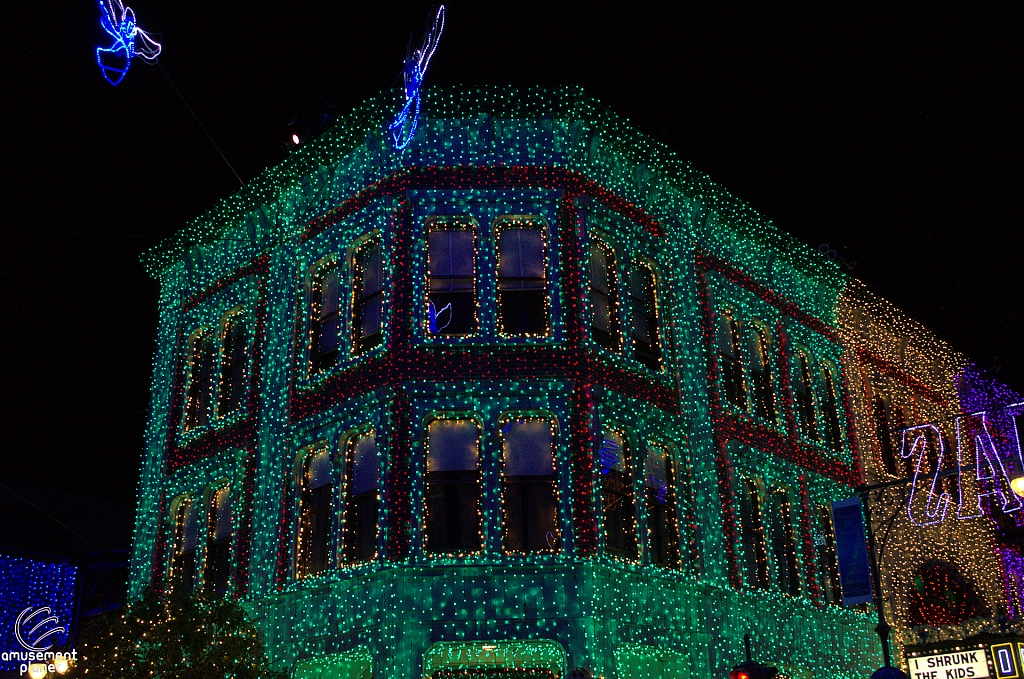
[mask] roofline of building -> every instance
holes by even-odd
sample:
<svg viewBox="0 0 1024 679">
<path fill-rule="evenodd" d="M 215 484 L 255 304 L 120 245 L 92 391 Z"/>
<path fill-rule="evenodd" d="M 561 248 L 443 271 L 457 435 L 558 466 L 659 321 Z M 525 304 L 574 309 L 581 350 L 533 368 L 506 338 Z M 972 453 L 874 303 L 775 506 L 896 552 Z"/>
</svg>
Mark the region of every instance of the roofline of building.
<svg viewBox="0 0 1024 679">
<path fill-rule="evenodd" d="M 697 205 L 703 216 L 713 213 L 738 232 L 784 254 L 794 266 L 812 275 L 833 280 L 842 276 L 839 267 L 806 244 L 783 231 L 675 153 L 668 146 L 653 139 L 576 86 L 549 88 L 515 88 L 507 86 L 485 86 L 477 87 L 435 87 L 423 89 L 423 117 L 449 119 L 469 119 L 488 114 L 499 119 L 557 119 L 566 121 L 568 127 L 581 120 L 589 137 L 598 136 L 632 162 L 649 167 L 657 176 Z M 403 101 L 400 89 L 386 91 L 341 116 L 325 134 L 290 153 L 283 161 L 264 170 L 244 188 L 219 201 L 214 207 L 189 222 L 185 228 L 143 253 L 140 259 L 149 274 L 156 278 L 180 260 L 195 246 L 215 242 L 232 230 L 243 225 L 248 216 L 277 201 L 283 193 L 324 166 L 331 166 L 366 143 L 370 136 L 386 137 L 386 125 Z"/>
</svg>

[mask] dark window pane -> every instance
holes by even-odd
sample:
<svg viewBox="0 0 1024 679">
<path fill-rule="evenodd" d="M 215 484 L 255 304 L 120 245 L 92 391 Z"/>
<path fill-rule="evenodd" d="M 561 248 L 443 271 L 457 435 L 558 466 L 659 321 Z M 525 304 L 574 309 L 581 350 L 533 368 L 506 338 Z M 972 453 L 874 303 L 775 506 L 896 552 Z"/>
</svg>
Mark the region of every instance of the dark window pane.
<svg viewBox="0 0 1024 679">
<path fill-rule="evenodd" d="M 826 444 L 833 450 L 837 452 L 841 451 L 843 442 L 840 422 L 838 398 L 835 382 L 831 370 L 827 367 L 823 369 L 824 393 L 824 400 L 823 415 L 825 423 Z"/>
<path fill-rule="evenodd" d="M 428 334 L 449 336 L 473 334 L 477 329 L 475 231 L 469 228 L 432 228 L 428 235 L 427 259 L 428 263 Z"/>
<path fill-rule="evenodd" d="M 636 264 L 630 274 L 630 295 L 632 299 L 634 351 L 637 359 L 651 370 L 660 370 L 661 353 L 659 343 L 659 326 L 654 275 L 645 265 Z"/>
<path fill-rule="evenodd" d="M 557 551 L 559 543 L 557 496 L 553 452 L 553 439 L 551 422 L 541 419 L 526 419 L 507 424 L 502 428 L 503 460 L 502 476 L 503 548 L 505 552 L 532 553 Z"/>
<path fill-rule="evenodd" d="M 801 591 L 797 566 L 796 549 L 792 519 L 791 505 L 785 491 L 776 491 L 772 497 L 772 548 L 779 590 L 786 594 L 797 595 Z"/>
<path fill-rule="evenodd" d="M 795 360 L 796 373 L 794 377 L 794 399 L 799 431 L 803 437 L 815 441 L 819 439 L 813 396 L 813 391 L 809 361 L 803 353 L 797 353 Z"/>
<path fill-rule="evenodd" d="M 745 580 L 748 586 L 766 590 L 769 584 L 766 541 L 760 498 L 755 484 L 749 480 L 743 480 L 741 485 L 740 506 L 740 523 L 744 557 L 743 567 Z"/>
<path fill-rule="evenodd" d="M 670 567 L 679 567 L 679 541 L 674 482 L 672 463 L 668 449 L 658 446 L 648 448 L 645 464 L 644 482 L 648 520 L 649 555 L 653 564 Z"/>
<path fill-rule="evenodd" d="M 771 370 L 771 361 L 770 346 L 765 330 L 756 327 L 751 336 L 750 349 L 750 363 L 752 399 L 755 414 L 765 420 L 774 423 L 776 419 L 774 392 L 774 382 Z"/>
<path fill-rule="evenodd" d="M 310 349 L 312 370 L 316 372 L 336 365 L 340 343 L 339 336 L 341 323 L 340 312 L 340 273 L 336 263 L 332 262 L 324 266 L 313 281 L 312 290 L 312 307 L 311 330 L 312 341 Z"/>
<path fill-rule="evenodd" d="M 472 420 L 438 419 L 429 423 L 427 436 L 426 513 L 425 550 L 433 554 L 478 552 L 481 547 L 480 519 L 481 482 L 479 468 L 479 428 Z"/>
<path fill-rule="evenodd" d="M 817 573 L 819 580 L 819 586 L 823 600 L 827 603 L 835 605 L 841 605 L 841 597 L 835 548 L 834 533 L 830 512 L 826 506 L 818 506 L 815 511 L 818 521 L 818 529 L 814 535 L 815 549 L 817 564 Z"/>
<path fill-rule="evenodd" d="M 332 522 L 332 502 L 334 494 L 333 473 L 329 455 L 325 449 L 310 456 L 306 464 L 304 471 L 300 504 L 300 523 L 298 553 L 299 561 L 297 573 L 300 578 L 317 574 L 327 569 L 329 562 L 329 548 Z"/>
<path fill-rule="evenodd" d="M 373 432 L 355 437 L 349 441 L 347 455 L 347 495 L 344 512 L 343 558 L 348 563 L 357 563 L 374 559 L 377 547 L 379 490 L 380 482 L 380 462 Z"/>
<path fill-rule="evenodd" d="M 211 499 L 208 521 L 208 538 L 204 577 L 205 588 L 215 596 L 220 596 L 227 592 L 230 576 L 230 551 L 232 531 L 231 520 L 230 489 L 226 486 L 219 489 Z"/>
<path fill-rule="evenodd" d="M 320 301 L 318 313 L 321 320 L 326 319 L 339 312 L 339 272 L 336 266 L 332 266 L 329 270 L 324 273 L 320 283 Z"/>
<path fill-rule="evenodd" d="M 218 407 L 218 414 L 222 416 L 230 413 L 237 409 L 243 404 L 245 393 L 245 384 L 247 341 L 246 329 L 240 314 L 234 313 L 226 324 L 223 340 L 223 348 L 220 381 L 220 393 Z"/>
<path fill-rule="evenodd" d="M 605 434 L 599 455 L 598 464 L 600 471 L 601 497 L 605 547 L 605 553 L 616 557 L 635 560 L 637 555 L 633 481 L 630 454 L 624 437 L 616 432 L 610 431 Z"/>
<path fill-rule="evenodd" d="M 502 334 L 508 336 L 542 336 L 548 333 L 548 300 L 546 279 L 544 242 L 539 229 L 521 228 L 504 228 L 499 231 L 497 248 L 498 258 L 497 284 L 498 292 L 499 327 Z"/>
<path fill-rule="evenodd" d="M 619 338 L 614 256 L 611 251 L 602 245 L 595 245 L 590 252 L 590 297 L 592 313 L 592 337 L 597 344 L 613 351 L 618 349 Z"/>
<path fill-rule="evenodd" d="M 891 435 L 891 424 L 889 420 L 889 410 L 887 398 L 881 395 L 877 395 L 874 402 L 873 412 L 875 423 L 875 432 L 882 463 L 886 471 L 891 475 L 895 475 L 897 471 L 896 457 Z"/>
<path fill-rule="evenodd" d="M 370 243 L 362 247 L 357 253 L 355 259 L 355 270 L 354 319 L 353 328 L 356 335 L 354 339 L 355 353 L 359 353 L 379 345 L 382 339 L 383 317 L 383 302 L 384 302 L 380 244 Z"/>
<path fill-rule="evenodd" d="M 186 410 L 185 427 L 191 429 L 205 426 L 209 420 L 213 388 L 214 366 L 216 359 L 216 348 L 213 331 L 207 330 L 196 336 L 192 343 L 190 366 L 189 386 Z"/>
<path fill-rule="evenodd" d="M 179 502 L 174 516 L 174 540 L 171 570 L 171 577 L 172 587 L 176 584 L 183 586 L 187 590 L 191 590 L 195 579 L 196 561 L 196 555 L 198 544 L 198 509 L 193 501 L 188 498 Z"/>
<path fill-rule="evenodd" d="M 722 314 L 719 318 L 718 340 L 719 352 L 719 365 L 722 375 L 722 386 L 727 401 L 735 406 L 745 409 L 747 404 L 746 393 L 743 377 L 743 368 L 739 348 L 739 326 L 735 319 L 729 314 Z"/>
</svg>

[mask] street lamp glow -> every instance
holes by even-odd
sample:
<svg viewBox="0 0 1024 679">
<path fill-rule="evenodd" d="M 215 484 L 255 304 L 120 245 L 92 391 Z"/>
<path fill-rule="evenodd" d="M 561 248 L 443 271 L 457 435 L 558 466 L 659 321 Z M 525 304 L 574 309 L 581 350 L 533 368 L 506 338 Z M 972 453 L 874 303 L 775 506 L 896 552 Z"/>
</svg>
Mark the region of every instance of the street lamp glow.
<svg viewBox="0 0 1024 679">
<path fill-rule="evenodd" d="M 1011 480 L 1010 485 L 1012 490 L 1016 495 L 1020 497 L 1024 497 L 1024 476 L 1019 476 Z"/>
</svg>

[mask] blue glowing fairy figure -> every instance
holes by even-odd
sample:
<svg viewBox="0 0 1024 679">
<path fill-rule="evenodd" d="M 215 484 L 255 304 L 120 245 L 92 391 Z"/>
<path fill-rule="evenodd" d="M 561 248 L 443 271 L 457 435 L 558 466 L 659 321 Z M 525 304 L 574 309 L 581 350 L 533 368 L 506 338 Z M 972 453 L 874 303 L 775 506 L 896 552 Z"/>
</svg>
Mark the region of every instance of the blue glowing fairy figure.
<svg viewBox="0 0 1024 679">
<path fill-rule="evenodd" d="M 123 80 L 129 68 L 133 57 L 139 56 L 148 61 L 155 62 L 162 49 L 161 45 L 151 35 L 137 27 L 135 16 L 132 10 L 123 6 L 121 0 L 100 0 L 101 13 L 100 24 L 102 28 L 114 41 L 110 47 L 96 47 L 96 57 L 103 76 L 111 85 L 116 86 Z"/>
<path fill-rule="evenodd" d="M 406 102 L 389 127 L 396 150 L 403 150 L 409 145 L 415 133 L 420 109 L 420 89 L 430 60 L 435 50 L 444 27 L 445 7 L 441 5 L 434 19 L 433 25 L 424 37 L 423 43 L 418 50 L 406 54 L 403 73 Z"/>
</svg>

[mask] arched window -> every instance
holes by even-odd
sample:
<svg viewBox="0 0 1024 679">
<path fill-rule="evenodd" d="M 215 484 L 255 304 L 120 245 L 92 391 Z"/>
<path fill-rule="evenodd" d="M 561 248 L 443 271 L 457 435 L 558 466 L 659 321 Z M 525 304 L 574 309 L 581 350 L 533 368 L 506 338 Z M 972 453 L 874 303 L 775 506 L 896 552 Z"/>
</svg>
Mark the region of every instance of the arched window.
<svg viewBox="0 0 1024 679">
<path fill-rule="evenodd" d="M 308 455 L 302 470 L 299 518 L 299 532 L 297 552 L 297 577 L 302 578 L 318 574 L 326 570 L 329 564 L 330 544 L 332 528 L 332 503 L 334 495 L 334 474 L 328 449 L 320 449 Z"/>
<path fill-rule="evenodd" d="M 474 334 L 478 328 L 476 278 L 476 232 L 475 223 L 468 220 L 437 219 L 429 221 L 427 239 L 427 329 L 429 335 L 452 336 L 462 336 Z"/>
<path fill-rule="evenodd" d="M 987 617 L 992 615 L 990 608 L 979 594 L 973 581 L 962 576 L 954 565 L 946 561 L 928 560 L 913 573 L 912 582 L 905 595 L 907 602 L 907 616 L 909 624 L 913 626 L 928 625 L 958 625 L 969 619 Z"/>
<path fill-rule="evenodd" d="M 634 348 L 634 356 L 648 368 L 655 371 L 660 370 L 661 357 L 656 279 L 651 269 L 644 264 L 635 261 L 630 274 L 630 291 Z"/>
<path fill-rule="evenodd" d="M 767 331 L 758 325 L 754 325 L 750 338 L 750 363 L 752 400 L 755 414 L 768 422 L 775 423 L 776 419 L 774 388 L 774 381 L 771 368 L 771 346 Z"/>
<path fill-rule="evenodd" d="M 427 428 L 426 513 L 425 551 L 430 554 L 465 554 L 479 551 L 482 547 L 481 518 L 481 478 L 479 454 L 480 427 L 472 419 L 433 419 Z"/>
<path fill-rule="evenodd" d="M 830 512 L 827 506 L 819 505 L 815 510 L 817 525 L 817 529 L 814 533 L 814 537 L 818 582 L 822 597 L 826 603 L 839 606 L 842 602 L 837 563 L 835 541 L 835 535 Z"/>
<path fill-rule="evenodd" d="M 312 280 L 311 339 L 310 354 L 311 372 L 315 373 L 333 367 L 337 362 L 339 352 L 341 319 L 340 312 L 340 271 L 336 261 L 330 261 L 319 268 Z"/>
<path fill-rule="evenodd" d="M 498 328 L 501 335 L 507 337 L 539 337 L 548 335 L 548 299 L 546 266 L 547 254 L 544 234 L 542 226 L 530 219 L 516 218 L 497 221 L 497 280 Z"/>
<path fill-rule="evenodd" d="M 191 343 L 185 423 L 185 429 L 189 430 L 206 426 L 209 421 L 213 388 L 213 383 L 217 350 L 214 333 L 212 329 L 198 331 L 193 337 Z"/>
<path fill-rule="evenodd" d="M 352 336 L 353 354 L 357 355 L 379 345 L 382 339 L 384 308 L 384 289 L 381 247 L 379 241 L 369 241 L 360 246 L 356 251 L 353 258 L 353 291 Z"/>
<path fill-rule="evenodd" d="M 610 430 L 605 433 L 598 459 L 604 535 L 604 552 L 609 555 L 634 561 L 637 557 L 634 492 L 631 455 L 625 437 L 617 431 Z"/>
<path fill-rule="evenodd" d="M 747 401 L 743 377 L 742 363 L 739 349 L 740 345 L 739 324 L 730 312 L 724 312 L 719 316 L 718 335 L 718 353 L 719 365 L 722 376 L 722 387 L 727 401 L 739 408 L 745 409 Z"/>
<path fill-rule="evenodd" d="M 741 484 L 740 509 L 740 523 L 743 552 L 743 562 L 744 578 L 748 586 L 760 589 L 768 589 L 769 584 L 767 550 L 763 517 L 760 497 L 756 485 L 752 480 L 744 479 Z"/>
<path fill-rule="evenodd" d="M 223 324 L 219 391 L 217 412 L 218 416 L 223 416 L 231 413 L 241 407 L 245 400 L 246 374 L 247 337 L 244 318 L 241 312 L 232 312 L 225 317 Z"/>
<path fill-rule="evenodd" d="M 194 501 L 188 497 L 180 499 L 174 511 L 173 540 L 173 552 L 171 568 L 171 585 L 180 584 L 188 591 L 192 589 L 196 572 L 196 557 L 199 530 L 198 517 L 199 512 Z"/>
<path fill-rule="evenodd" d="M 798 595 L 800 591 L 800 583 L 797 562 L 796 546 L 791 505 L 788 494 L 785 490 L 779 489 L 772 494 L 772 548 L 775 565 L 776 576 L 779 589 L 784 593 L 792 595 Z"/>
<path fill-rule="evenodd" d="M 794 370 L 792 376 L 792 380 L 794 395 L 794 405 L 799 434 L 809 440 L 817 441 L 819 437 L 813 395 L 813 384 L 809 359 L 803 351 L 797 351 L 794 356 Z"/>
<path fill-rule="evenodd" d="M 376 556 L 379 514 L 380 462 L 374 433 L 370 431 L 349 438 L 346 443 L 345 460 L 345 482 L 346 488 L 343 505 L 342 561 L 350 565 L 372 560 Z"/>
<path fill-rule="evenodd" d="M 501 489 L 503 550 L 507 553 L 540 553 L 557 551 L 559 547 L 558 504 L 554 458 L 554 430 L 551 420 L 539 418 L 523 418 L 504 423 L 501 428 L 502 450 L 502 484 Z"/>
<path fill-rule="evenodd" d="M 837 379 L 835 369 L 829 364 L 822 364 L 822 370 L 824 391 L 823 398 L 823 416 L 825 427 L 826 442 L 829 448 L 837 452 L 842 451 L 843 437 L 840 416 L 839 395 L 837 391 Z"/>
<path fill-rule="evenodd" d="M 648 536 L 648 552 L 651 563 L 666 567 L 678 568 L 680 560 L 679 549 L 679 530 L 677 517 L 674 467 L 669 450 L 665 446 L 653 445 L 648 447 L 644 468 L 644 481 L 646 501 Z"/>
<path fill-rule="evenodd" d="M 590 250 L 590 300 L 592 313 L 591 324 L 592 339 L 599 345 L 614 352 L 619 350 L 619 317 L 615 257 L 612 249 L 600 243 L 595 243 Z"/>
<path fill-rule="evenodd" d="M 207 591 L 216 596 L 221 596 L 227 592 L 230 575 L 230 557 L 232 530 L 232 518 L 229 486 L 223 486 L 213 493 L 210 499 L 207 521 L 207 543 L 204 567 L 204 585 Z"/>
</svg>

